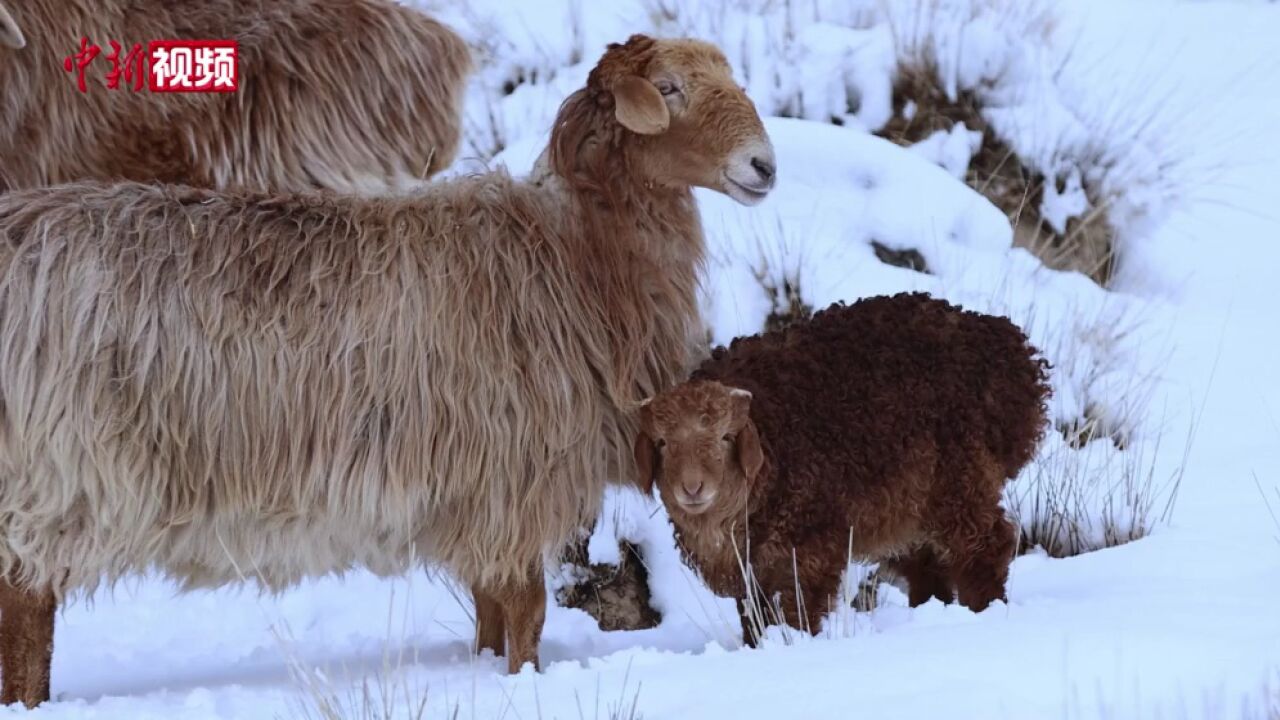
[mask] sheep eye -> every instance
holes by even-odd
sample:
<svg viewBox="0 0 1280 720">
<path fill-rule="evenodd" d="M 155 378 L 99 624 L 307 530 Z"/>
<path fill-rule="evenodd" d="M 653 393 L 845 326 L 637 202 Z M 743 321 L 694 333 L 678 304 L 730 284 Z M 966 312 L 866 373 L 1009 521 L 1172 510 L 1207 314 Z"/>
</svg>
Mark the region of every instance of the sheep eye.
<svg viewBox="0 0 1280 720">
<path fill-rule="evenodd" d="M 668 80 L 658 80 L 655 84 L 660 93 L 664 96 L 668 96 L 679 92 L 678 88 L 675 84 Z"/>
<path fill-rule="evenodd" d="M 659 438 L 654 441 L 655 448 L 659 450 L 663 449 L 665 447 L 666 443 L 664 439 Z"/>
<path fill-rule="evenodd" d="M 722 439 L 724 442 L 732 444 L 735 440 L 735 436 L 731 434 L 727 434 L 722 437 Z"/>
</svg>

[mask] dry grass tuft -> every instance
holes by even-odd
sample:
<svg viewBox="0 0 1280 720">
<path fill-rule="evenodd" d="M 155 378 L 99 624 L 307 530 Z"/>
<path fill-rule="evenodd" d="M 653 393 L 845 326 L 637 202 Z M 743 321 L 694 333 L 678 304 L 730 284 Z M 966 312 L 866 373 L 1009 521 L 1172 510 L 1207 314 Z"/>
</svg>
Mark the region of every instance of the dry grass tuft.
<svg viewBox="0 0 1280 720">
<path fill-rule="evenodd" d="M 783 329 L 790 325 L 807 320 L 812 316 L 814 308 L 802 298 L 798 277 L 785 279 L 779 288 L 766 277 L 758 275 L 758 280 L 772 304 L 770 311 L 765 320 L 764 328 L 765 332 Z"/>
<path fill-rule="evenodd" d="M 274 623 L 271 630 L 285 657 L 291 679 L 300 692 L 290 702 L 289 720 L 421 720 L 425 719 L 430 696 L 428 687 L 420 686 L 406 675 L 405 670 L 419 663 L 416 649 L 406 652 L 404 642 L 395 644 L 401 649 L 394 652 L 390 650 L 395 611 L 394 594 L 387 610 L 387 637 L 378 671 L 364 675 L 357 685 L 343 679 L 350 676 L 349 668 L 340 668 L 336 674 L 303 660 L 298 652 L 291 629 L 287 623 Z M 456 702 L 440 716 L 454 720 L 459 717 L 460 705 Z M 406 602 L 405 611 L 407 620 L 408 606 Z"/>
<path fill-rule="evenodd" d="M 798 576 L 790 592 L 794 593 L 795 606 L 800 609 L 800 622 L 806 623 L 805 609 L 811 601 L 825 603 L 826 619 L 822 628 L 794 627 L 786 622 L 780 595 L 766 596 L 755 575 L 750 560 L 750 542 L 748 536 L 746 557 L 737 552 L 738 542 L 734 541 L 736 559 L 743 580 L 748 630 L 759 641 L 767 637 L 776 638 L 785 646 L 795 644 L 800 633 L 825 637 L 829 639 L 853 637 L 869 625 L 870 619 L 881 605 L 880 598 L 881 585 L 887 583 L 887 579 L 878 567 L 870 567 L 857 563 L 852 555 L 852 538 L 851 534 L 846 562 L 846 570 L 837 598 L 806 598 L 800 588 Z M 766 629 L 773 627 L 775 631 L 766 636 Z"/>
<path fill-rule="evenodd" d="M 325 673 L 316 668 L 305 668 L 299 665 L 290 665 L 295 684 L 302 692 L 289 718 L 305 720 L 423 720 L 426 716 L 428 697 L 427 691 L 418 692 L 407 685 L 390 680 L 386 674 L 379 673 L 371 677 L 366 676 L 359 685 L 343 690 L 337 689 Z M 456 703 L 444 717 L 455 720 L 460 716 L 460 706 Z"/>
<path fill-rule="evenodd" d="M 808 320 L 814 312 L 814 306 L 804 298 L 801 277 L 805 247 L 807 228 L 787 227 L 778 216 L 771 227 L 752 222 L 738 228 L 739 233 L 752 239 L 758 255 L 746 259 L 755 280 L 770 307 L 760 331 L 767 332 L 782 329 L 794 323 Z"/>
<path fill-rule="evenodd" d="M 605 711 L 607 720 L 643 720 L 643 716 L 639 711 L 639 695 L 643 685 L 638 683 L 634 691 L 628 694 L 631 666 L 629 661 L 617 702 L 608 702 Z M 593 718 L 597 720 L 601 719 L 599 675 L 597 681 L 596 695 Z M 583 710 L 581 697 L 575 690 L 575 700 L 578 712 L 579 720 L 586 720 L 586 716 Z"/>
<path fill-rule="evenodd" d="M 1090 402 L 1085 408 L 1082 416 L 1068 422 L 1060 420 L 1055 423 L 1055 429 L 1071 449 L 1080 450 L 1096 440 L 1109 441 L 1116 450 L 1125 450 L 1129 442 L 1129 435 L 1127 430 L 1109 418 L 1106 412 L 1097 405 Z"/>
<path fill-rule="evenodd" d="M 1273 522 L 1276 527 L 1277 533 L 1275 537 L 1276 542 L 1280 544 L 1280 514 L 1277 513 L 1277 509 L 1280 508 L 1280 487 L 1273 487 L 1272 489 L 1276 502 L 1274 506 L 1263 487 L 1255 472 L 1254 477 L 1255 485 L 1257 486 L 1265 507 Z"/>
<path fill-rule="evenodd" d="M 1097 192 L 1086 183 L 1085 192 L 1094 210 L 1084 216 L 1068 219 L 1064 233 L 1057 232 L 1040 214 L 1047 177 L 1025 165 L 1008 144 L 998 136 L 983 116 L 981 103 L 974 93 L 962 90 L 953 99 L 943 85 L 935 62 L 924 53 L 918 59 L 904 61 L 899 66 L 894 88 L 893 117 L 877 134 L 899 145 L 908 146 L 921 142 L 938 131 L 949 131 L 958 124 L 982 133 L 982 146 L 972 159 L 964 180 L 972 188 L 985 196 L 1008 216 L 1015 232 L 1015 244 L 1034 252 L 1049 268 L 1081 272 L 1105 288 L 1113 275 L 1114 233 Z M 1054 178 L 1060 192 L 1066 179 Z"/>
<path fill-rule="evenodd" d="M 1174 457 L 1161 448 L 1167 438 L 1164 417 L 1151 411 L 1161 374 L 1138 365 L 1138 359 L 1127 350 L 1141 341 L 1143 319 L 1126 311 L 1120 315 L 1107 311 L 1057 335 L 1057 347 L 1045 348 L 1055 360 L 1055 377 L 1079 384 L 1081 415 L 1072 419 L 1059 417 L 1031 466 L 1006 488 L 1006 504 L 1021 530 L 1020 547 L 1023 552 L 1040 546 L 1052 557 L 1072 556 L 1137 540 L 1149 534 L 1157 524 L 1169 521 L 1185 469 L 1198 422 L 1194 413 Z"/>
<path fill-rule="evenodd" d="M 1157 459 L 1161 457 L 1161 436 L 1150 442 L 1125 443 L 1114 429 L 1106 430 L 1096 417 L 1075 428 L 1053 447 L 1041 451 L 1023 478 L 1006 488 L 1006 504 L 1020 529 L 1019 548 L 1024 552 L 1040 546 L 1052 557 L 1069 557 L 1134 541 L 1148 535 L 1156 525 L 1169 522 L 1185 470 L 1196 427 L 1194 421 L 1189 427 L 1179 463 L 1170 470 L 1159 471 Z M 1106 439 L 1107 443 L 1090 443 L 1095 438 Z"/>
</svg>

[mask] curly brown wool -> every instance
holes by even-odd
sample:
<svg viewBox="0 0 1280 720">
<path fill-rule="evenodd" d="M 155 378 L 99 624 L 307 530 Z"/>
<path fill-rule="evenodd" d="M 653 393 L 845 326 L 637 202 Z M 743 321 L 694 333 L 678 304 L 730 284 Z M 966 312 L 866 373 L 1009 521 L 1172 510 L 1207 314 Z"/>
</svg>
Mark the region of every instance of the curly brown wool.
<svg viewBox="0 0 1280 720">
<path fill-rule="evenodd" d="M 835 595 L 848 558 L 882 562 L 906 578 L 913 607 L 935 597 L 980 611 L 1004 595 L 1016 534 L 999 504 L 1003 487 L 1032 457 L 1045 428 L 1048 365 L 1010 320 L 966 311 L 923 294 L 901 294 L 833 306 L 786 330 L 735 340 L 729 348 L 717 348 L 689 381 L 652 399 L 643 409 L 635 453 L 640 472 L 657 484 L 687 557 L 717 593 L 737 598 L 741 609 L 748 597 L 740 560 L 749 557 L 760 600 L 776 599 L 787 622 L 816 632 Z M 750 620 L 743 613 L 744 641 L 755 644 Z"/>
</svg>

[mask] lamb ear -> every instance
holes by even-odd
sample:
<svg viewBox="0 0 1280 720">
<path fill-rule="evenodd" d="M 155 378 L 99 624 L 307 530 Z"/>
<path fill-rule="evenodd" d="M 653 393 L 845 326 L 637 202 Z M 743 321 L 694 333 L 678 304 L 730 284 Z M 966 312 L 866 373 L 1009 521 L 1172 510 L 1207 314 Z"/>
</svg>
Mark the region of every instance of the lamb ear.
<svg viewBox="0 0 1280 720">
<path fill-rule="evenodd" d="M 0 2 L 0 44 L 13 49 L 22 49 L 26 44 L 24 36 L 21 30 L 3 2 Z"/>
<path fill-rule="evenodd" d="M 737 458 L 747 480 L 754 480 L 759 473 L 764 461 L 762 448 L 758 432 L 753 422 L 748 420 L 743 428 L 736 437 L 736 444 Z"/>
<path fill-rule="evenodd" d="M 642 430 L 637 434 L 633 447 L 633 454 L 638 473 L 637 482 L 640 490 L 647 496 L 651 496 L 656 479 L 655 472 L 657 464 L 656 451 L 652 438 Z"/>
<path fill-rule="evenodd" d="M 733 425 L 736 427 L 744 423 L 749 423 L 749 412 L 753 396 L 751 392 L 745 389 L 730 387 L 728 389 L 731 405 L 731 416 Z"/>
<path fill-rule="evenodd" d="M 615 103 L 615 117 L 627 129 L 642 135 L 656 135 L 665 132 L 669 128 L 670 116 L 666 103 L 658 89 L 649 81 L 637 76 L 625 76 L 614 84 L 612 91 Z"/>
</svg>

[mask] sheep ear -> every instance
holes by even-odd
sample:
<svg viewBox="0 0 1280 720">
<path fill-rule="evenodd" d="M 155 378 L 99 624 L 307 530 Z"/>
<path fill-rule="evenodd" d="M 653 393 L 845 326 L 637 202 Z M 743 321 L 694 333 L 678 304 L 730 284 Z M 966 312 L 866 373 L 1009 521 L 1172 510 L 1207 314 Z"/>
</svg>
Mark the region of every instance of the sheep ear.
<svg viewBox="0 0 1280 720">
<path fill-rule="evenodd" d="M 638 472 L 637 481 L 640 490 L 647 496 L 651 496 L 656 479 L 655 472 L 657 464 L 656 449 L 651 437 L 641 429 L 637 435 L 633 447 L 633 454 Z"/>
<path fill-rule="evenodd" d="M 736 440 L 737 458 L 747 480 L 754 480 L 759 473 L 763 464 L 763 454 L 759 435 L 754 423 L 749 420 L 738 434 Z"/>
<path fill-rule="evenodd" d="M 612 90 L 615 103 L 615 116 L 622 125 L 633 132 L 643 135 L 656 135 L 665 132 L 669 128 L 670 116 L 666 103 L 658 89 L 649 81 L 638 76 L 630 75 L 622 78 L 615 83 Z"/>
<path fill-rule="evenodd" d="M 0 2 L 0 44 L 13 49 L 20 49 L 26 46 L 24 35 L 14 19 L 6 7 L 4 3 Z"/>
</svg>

